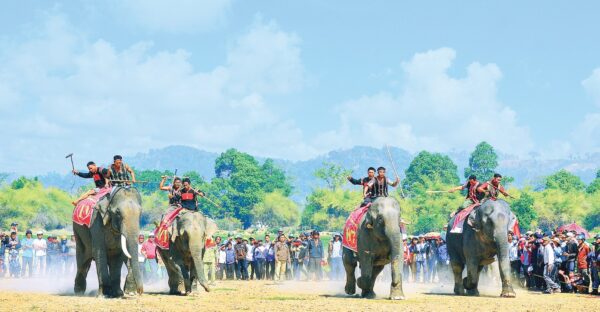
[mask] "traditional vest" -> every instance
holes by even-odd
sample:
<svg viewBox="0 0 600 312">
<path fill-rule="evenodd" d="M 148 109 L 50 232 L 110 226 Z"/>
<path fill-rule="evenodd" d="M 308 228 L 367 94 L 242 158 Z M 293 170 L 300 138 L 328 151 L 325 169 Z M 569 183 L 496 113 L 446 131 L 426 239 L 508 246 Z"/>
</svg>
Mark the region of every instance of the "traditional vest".
<svg viewBox="0 0 600 312">
<path fill-rule="evenodd" d="M 126 169 L 126 164 L 122 163 L 120 168 L 118 171 L 115 167 L 114 164 L 110 166 L 111 176 L 111 180 L 113 180 L 130 181 L 131 179 L 129 173 Z M 113 187 L 114 186 L 121 186 L 127 184 L 124 182 L 112 182 Z"/>
<path fill-rule="evenodd" d="M 467 182 L 466 187 L 468 188 L 468 192 L 466 197 L 467 199 L 471 199 L 474 203 L 478 203 L 483 199 L 484 195 L 484 194 L 478 192 L 477 189 L 481 184 L 478 182 L 473 185 L 472 186 L 470 182 Z"/>
<path fill-rule="evenodd" d="M 102 173 L 102 171 L 106 169 L 99 167 L 97 167 L 97 169 L 96 173 L 92 174 L 92 177 L 97 188 L 102 188 L 106 186 L 106 181 L 105 177 Z"/>
<path fill-rule="evenodd" d="M 173 196 L 169 199 L 169 205 L 174 206 L 180 206 L 181 204 L 181 188 L 182 190 L 181 186 L 180 188 L 176 190 L 174 188 L 170 188 L 172 189 L 168 192 Z"/>
<path fill-rule="evenodd" d="M 380 180 L 376 177 L 375 176 L 374 181 L 374 182 L 372 186 L 372 197 L 388 197 L 388 183 L 387 178 L 384 177 L 384 179 Z"/>
<path fill-rule="evenodd" d="M 196 204 L 197 206 L 196 198 L 196 194 L 194 190 L 193 189 L 187 190 L 184 187 L 181 191 L 181 206 L 184 208 L 191 210 L 196 210 Z"/>
</svg>

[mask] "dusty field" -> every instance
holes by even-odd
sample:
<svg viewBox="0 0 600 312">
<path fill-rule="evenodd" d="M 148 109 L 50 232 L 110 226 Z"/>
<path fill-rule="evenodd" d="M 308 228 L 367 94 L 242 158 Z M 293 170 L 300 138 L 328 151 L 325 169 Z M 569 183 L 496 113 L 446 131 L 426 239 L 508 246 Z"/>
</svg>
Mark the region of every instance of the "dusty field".
<svg viewBox="0 0 600 312">
<path fill-rule="evenodd" d="M 382 311 L 593 311 L 600 306 L 600 297 L 584 296 L 568 294 L 547 295 L 519 290 L 515 299 L 498 298 L 499 290 L 492 288 L 481 289 L 482 297 L 457 297 L 449 294 L 451 290 L 450 285 L 425 286 L 421 285 L 405 285 L 406 301 L 391 301 L 384 299 L 388 293 L 386 285 L 380 284 L 376 289 L 380 299 L 372 300 L 345 297 L 342 283 L 326 282 L 288 282 L 281 284 L 270 282 L 218 282 L 211 293 L 202 293 L 198 295 L 183 297 L 165 295 L 163 285 L 147 286 L 147 293 L 140 297 L 121 299 L 107 299 L 97 298 L 92 295 L 84 297 L 74 297 L 69 290 L 68 280 L 58 281 L 34 280 L 0 280 L 0 311 L 188 311 L 299 311 Z"/>
</svg>

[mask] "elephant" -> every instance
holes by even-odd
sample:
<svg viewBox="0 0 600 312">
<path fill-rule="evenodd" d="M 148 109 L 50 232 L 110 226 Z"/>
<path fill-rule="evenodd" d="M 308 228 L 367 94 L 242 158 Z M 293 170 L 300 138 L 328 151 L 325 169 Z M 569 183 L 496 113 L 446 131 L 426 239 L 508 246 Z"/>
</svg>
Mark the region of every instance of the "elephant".
<svg viewBox="0 0 600 312">
<path fill-rule="evenodd" d="M 387 263 L 391 263 L 392 280 L 391 284 L 390 299 L 395 300 L 401 300 L 405 299 L 402 286 L 403 244 L 400 225 L 401 221 L 400 204 L 392 197 L 379 197 L 373 201 L 367 213 L 361 220 L 357 230 L 357 253 L 345 247 L 343 251 L 343 261 L 346 273 L 345 293 L 349 295 L 355 295 L 357 284 L 362 290 L 361 297 L 372 299 L 377 297 L 373 289 L 377 277 Z M 357 281 L 355 277 L 355 270 L 358 263 L 360 263 L 361 274 Z M 369 220 L 368 225 L 365 220 Z"/>
<path fill-rule="evenodd" d="M 510 278 L 510 267 L 508 251 L 508 233 L 514 226 L 516 219 L 507 202 L 503 200 L 487 200 L 474 210 L 464 222 L 462 233 L 451 233 L 453 219 L 449 222 L 447 233 L 447 246 L 455 282 L 454 291 L 455 295 L 464 295 L 466 290 L 466 295 L 479 296 L 478 285 L 479 275 L 484 266 L 491 264 L 495 261 L 494 257 L 498 258 L 502 288 L 501 297 L 516 297 Z M 463 279 L 462 275 L 466 265 L 467 277 Z M 473 227 L 467 223 L 472 222 Z"/>
<path fill-rule="evenodd" d="M 169 290 L 169 294 L 185 295 L 191 293 L 193 289 L 195 280 L 208 292 L 210 291 L 204 272 L 203 262 L 205 242 L 207 238 L 212 236 L 217 230 L 217 224 L 211 219 L 205 216 L 200 212 L 187 210 L 183 209 L 174 221 L 169 231 L 169 249 L 167 250 L 157 247 L 157 251 L 163 260 L 167 270 Z"/>
<path fill-rule="evenodd" d="M 99 284 L 98 291 L 98 296 L 113 297 L 123 297 L 123 291 L 120 286 L 121 280 L 121 269 L 123 264 L 127 264 L 128 270 L 125 287 L 128 292 L 143 293 L 143 282 L 138 261 L 138 248 L 137 237 L 140 232 L 141 197 L 137 189 L 130 187 L 116 187 L 109 198 L 101 201 L 94 210 L 90 227 L 88 227 L 73 223 L 73 228 L 76 241 L 76 254 L 77 270 L 74 285 L 74 292 L 78 295 L 84 294 L 86 290 L 86 279 L 92 260 L 95 261 Z M 103 217 L 99 210 L 100 205 L 106 205 L 106 215 Z"/>
</svg>

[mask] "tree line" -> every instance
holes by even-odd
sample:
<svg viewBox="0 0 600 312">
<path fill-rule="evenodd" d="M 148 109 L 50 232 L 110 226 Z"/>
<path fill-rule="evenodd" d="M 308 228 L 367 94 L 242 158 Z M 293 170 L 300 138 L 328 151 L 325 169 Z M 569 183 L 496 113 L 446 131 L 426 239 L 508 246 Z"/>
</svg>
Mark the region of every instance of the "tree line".
<svg viewBox="0 0 600 312">
<path fill-rule="evenodd" d="M 210 201 L 199 198 L 199 210 L 216 220 L 221 229 L 230 230 L 254 226 L 279 227 L 302 227 L 322 230 L 341 231 L 347 216 L 361 201 L 362 188 L 350 185 L 346 180 L 351 171 L 332 163 L 326 163 L 314 173 L 315 177 L 324 181 L 325 187 L 315 187 L 302 207 L 289 197 L 294 192 L 290 178 L 269 159 L 261 163 L 252 156 L 234 149 L 228 149 L 215 160 L 215 177 L 209 180 L 192 171 L 177 175 L 190 178 L 194 188 L 203 190 Z M 600 227 L 600 169 L 595 180 L 587 186 L 579 177 L 562 170 L 544 178 L 540 184 L 518 189 L 510 186 L 511 177 L 504 177 L 504 183 L 509 186 L 508 190 L 517 199 L 507 199 L 523 227 L 551 229 L 565 223 L 578 222 L 589 230 Z M 411 233 L 423 233 L 440 230 L 447 221 L 449 214 L 457 208 L 464 194 L 456 193 L 427 193 L 426 190 L 446 190 L 461 183 L 456 164 L 446 155 L 424 151 L 417 154 L 405 171 L 401 185 L 404 197 L 397 190 L 390 193 L 400 201 L 404 219 L 410 222 L 406 229 Z M 4 183 L 0 190 L 0 227 L 5 228 L 12 222 L 19 222 L 22 227 L 53 229 L 70 226 L 72 210 L 72 195 L 56 188 L 45 187 L 35 178 L 20 177 L 9 184 Z M 151 182 L 137 185 L 143 196 L 142 226 L 147 228 L 158 222 L 167 208 L 167 193 L 157 189 L 162 175 L 173 176 L 173 171 L 141 170 L 135 172 L 138 180 Z M 471 154 L 468 165 L 462 173 L 465 178 L 474 173 L 481 181 L 488 180 L 498 167 L 498 157 L 492 146 L 482 141 Z M 94 185 L 90 182 L 89 186 L 79 189 L 80 194 Z"/>
</svg>

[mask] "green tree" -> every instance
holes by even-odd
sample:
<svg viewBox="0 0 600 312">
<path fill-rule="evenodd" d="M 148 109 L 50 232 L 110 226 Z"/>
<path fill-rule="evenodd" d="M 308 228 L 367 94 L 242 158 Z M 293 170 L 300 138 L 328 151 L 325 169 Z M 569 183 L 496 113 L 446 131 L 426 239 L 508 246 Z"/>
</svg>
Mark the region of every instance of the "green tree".
<svg viewBox="0 0 600 312">
<path fill-rule="evenodd" d="M 585 229 L 591 230 L 596 229 L 600 230 L 600 192 L 596 192 L 589 195 L 589 196 L 584 204 L 586 213 L 583 219 L 583 225 Z"/>
<path fill-rule="evenodd" d="M 469 160 L 469 165 L 464 170 L 464 177 L 467 178 L 471 175 L 475 175 L 479 180 L 484 181 L 491 179 L 498 165 L 498 157 L 496 153 L 491 145 L 484 141 L 476 146 L 474 151 L 471 154 Z"/>
<path fill-rule="evenodd" d="M 332 190 L 325 188 L 318 188 L 313 193 L 308 196 L 306 205 L 302 215 L 302 225 L 314 228 L 320 230 L 324 230 L 341 231 L 345 221 L 348 216 L 362 200 L 362 192 L 345 190 L 338 188 Z"/>
<path fill-rule="evenodd" d="M 535 202 L 534 198 L 528 191 L 522 192 L 519 198 L 511 203 L 511 208 L 517 217 L 519 223 L 521 227 L 532 228 L 537 223 L 538 215 L 534 208 L 534 204 Z"/>
<path fill-rule="evenodd" d="M 300 219 L 298 206 L 292 200 L 288 198 L 280 192 L 266 194 L 266 195 L 262 202 L 258 203 L 254 208 L 253 215 L 253 223 L 257 224 L 257 223 L 271 227 L 285 227 L 298 225 Z"/>
<path fill-rule="evenodd" d="M 590 183 L 586 189 L 586 192 L 590 194 L 592 194 L 600 191 L 600 170 L 598 170 L 596 174 L 596 178 Z"/>
<path fill-rule="evenodd" d="M 459 183 L 459 178 L 457 174 L 457 167 L 448 156 L 437 153 L 430 153 L 426 151 L 422 151 L 412 160 L 409 166 L 405 171 L 406 178 L 403 181 L 403 187 L 411 192 L 420 185 L 425 185 L 427 181 L 438 181 L 443 184 L 448 185 L 455 185 Z"/>
<path fill-rule="evenodd" d="M 585 189 L 585 185 L 581 179 L 577 176 L 563 169 L 545 178 L 545 188 L 550 189 L 561 190 L 565 192 L 578 191 L 582 191 Z"/>
<path fill-rule="evenodd" d="M 267 159 L 260 168 L 264 175 L 262 183 L 261 181 L 263 190 L 267 193 L 271 193 L 277 191 L 281 192 L 285 196 L 287 197 L 291 195 L 293 188 L 288 178 L 285 174 L 284 171 L 277 167 L 272 159 Z"/>
<path fill-rule="evenodd" d="M 173 176 L 173 173 L 169 171 L 149 170 L 138 170 L 140 171 L 134 169 L 136 174 L 136 179 L 139 181 L 145 181 L 148 183 L 140 183 L 136 184 L 136 188 L 144 194 L 150 194 L 158 190 L 159 184 L 163 176 Z M 168 180 L 168 185 L 170 185 L 172 180 Z"/>
<path fill-rule="evenodd" d="M 347 170 L 343 168 L 339 165 L 329 162 L 323 162 L 322 167 L 318 169 L 314 172 L 314 176 L 324 181 L 330 190 L 334 190 L 342 186 L 346 181 L 346 177 L 351 174 L 352 170 Z"/>
</svg>

